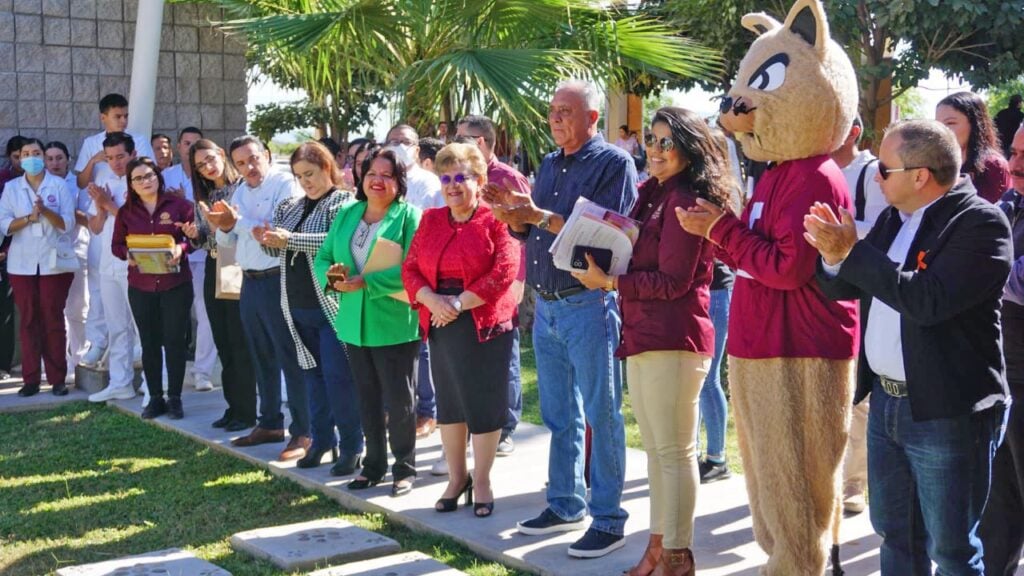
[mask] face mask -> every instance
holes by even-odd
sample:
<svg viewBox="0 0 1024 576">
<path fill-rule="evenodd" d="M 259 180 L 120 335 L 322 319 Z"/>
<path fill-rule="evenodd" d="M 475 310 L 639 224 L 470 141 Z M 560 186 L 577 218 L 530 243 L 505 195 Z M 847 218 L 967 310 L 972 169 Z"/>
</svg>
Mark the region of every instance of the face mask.
<svg viewBox="0 0 1024 576">
<path fill-rule="evenodd" d="M 44 161 L 42 157 L 34 156 L 30 156 L 21 158 L 21 167 L 25 173 L 31 176 L 35 176 L 41 173 L 44 168 Z"/>
<path fill-rule="evenodd" d="M 384 148 L 386 150 L 390 150 L 395 154 L 399 162 L 401 162 L 405 168 L 410 168 L 414 162 L 411 153 L 412 146 L 401 144 L 399 145 L 390 145 Z"/>
</svg>

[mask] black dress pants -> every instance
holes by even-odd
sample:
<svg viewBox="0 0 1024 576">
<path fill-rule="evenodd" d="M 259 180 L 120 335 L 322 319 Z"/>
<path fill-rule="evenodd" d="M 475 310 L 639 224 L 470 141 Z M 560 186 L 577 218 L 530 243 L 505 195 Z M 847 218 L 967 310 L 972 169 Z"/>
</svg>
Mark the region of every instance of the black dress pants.
<svg viewBox="0 0 1024 576">
<path fill-rule="evenodd" d="M 204 297 L 212 334 L 222 366 L 221 378 L 223 395 L 228 405 L 227 414 L 229 419 L 252 424 L 256 424 L 256 379 L 250 353 L 241 319 L 239 300 L 216 299 L 216 258 L 208 257 L 205 264 Z"/>
<path fill-rule="evenodd" d="M 386 472 L 388 459 L 387 448 L 388 443 L 395 458 L 392 468 L 393 481 L 398 481 L 416 475 L 415 464 L 416 417 L 415 408 L 415 391 L 421 342 L 416 340 L 411 342 L 389 346 L 365 347 L 347 344 L 350 364 L 359 396 L 361 420 L 366 441 L 366 451 L 362 473 L 364 477 L 373 480 L 382 479 Z"/>
<path fill-rule="evenodd" d="M 129 287 L 128 293 L 130 306 L 138 329 L 142 348 L 143 368 L 151 398 L 163 398 L 162 376 L 164 355 L 167 361 L 167 396 L 180 398 L 188 355 L 188 333 L 192 327 L 190 311 L 193 297 L 192 285 L 190 281 L 164 291 L 148 292 Z"/>
</svg>

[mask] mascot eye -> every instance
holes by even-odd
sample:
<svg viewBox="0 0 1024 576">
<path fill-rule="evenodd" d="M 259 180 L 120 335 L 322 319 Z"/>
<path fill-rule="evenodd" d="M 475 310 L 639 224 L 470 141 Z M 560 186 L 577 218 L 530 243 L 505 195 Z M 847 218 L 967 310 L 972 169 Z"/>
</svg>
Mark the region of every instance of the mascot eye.
<svg viewBox="0 0 1024 576">
<path fill-rule="evenodd" d="M 761 91 L 773 91 L 780 87 L 785 81 L 786 69 L 789 63 L 788 55 L 784 53 L 780 53 L 765 61 L 752 75 L 748 86 L 753 89 Z"/>
</svg>

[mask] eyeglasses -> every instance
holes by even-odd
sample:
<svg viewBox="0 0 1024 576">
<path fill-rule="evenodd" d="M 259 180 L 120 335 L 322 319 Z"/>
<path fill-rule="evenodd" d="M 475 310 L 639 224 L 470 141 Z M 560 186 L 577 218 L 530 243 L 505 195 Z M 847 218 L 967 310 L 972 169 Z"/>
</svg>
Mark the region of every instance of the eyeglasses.
<svg viewBox="0 0 1024 576">
<path fill-rule="evenodd" d="M 573 107 L 565 106 L 561 106 L 557 107 L 553 106 L 549 107 L 548 114 L 549 117 L 560 117 L 564 118 L 572 115 L 574 111 Z"/>
<path fill-rule="evenodd" d="M 216 155 L 212 155 L 203 161 L 198 161 L 194 163 L 194 169 L 197 171 L 203 171 L 208 167 L 212 168 L 215 164 L 217 157 Z"/>
<path fill-rule="evenodd" d="M 664 137 L 659 140 L 652 134 L 646 134 L 644 137 L 645 146 L 650 147 L 654 147 L 656 143 L 660 148 L 662 152 L 669 152 L 675 149 L 675 141 L 670 137 Z"/>
<path fill-rule="evenodd" d="M 931 168 L 926 166 L 909 166 L 898 168 L 891 168 L 887 166 L 880 160 L 878 163 L 878 171 L 883 181 L 886 180 L 890 174 L 909 171 L 909 170 L 924 169 L 931 171 Z"/>
<path fill-rule="evenodd" d="M 134 184 L 139 185 L 157 178 L 157 174 L 152 171 L 145 174 L 131 178 L 131 182 Z"/>
<path fill-rule="evenodd" d="M 440 176 L 440 181 L 443 186 L 447 186 L 453 183 L 460 184 L 464 184 L 468 180 L 475 178 L 475 174 L 456 173 L 455 175 L 451 176 L 445 174 Z"/>
<path fill-rule="evenodd" d="M 403 145 L 410 146 L 417 145 L 419 141 L 406 138 L 400 139 L 392 139 L 387 141 L 386 144 L 388 146 L 396 146 Z"/>
</svg>

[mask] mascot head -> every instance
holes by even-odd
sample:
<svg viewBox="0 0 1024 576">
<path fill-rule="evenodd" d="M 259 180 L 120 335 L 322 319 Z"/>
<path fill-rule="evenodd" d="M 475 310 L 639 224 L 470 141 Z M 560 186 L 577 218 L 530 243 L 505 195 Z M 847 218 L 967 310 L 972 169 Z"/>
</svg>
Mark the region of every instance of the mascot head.
<svg viewBox="0 0 1024 576">
<path fill-rule="evenodd" d="M 736 135 L 746 156 L 759 161 L 787 161 L 827 154 L 839 147 L 849 133 L 858 105 L 857 81 L 851 62 L 841 47 L 830 38 L 827 21 L 820 0 L 797 0 L 783 24 L 763 13 L 748 14 L 741 19 L 743 26 L 758 35 L 740 65 L 735 84 L 722 102 L 720 123 Z"/>
</svg>

